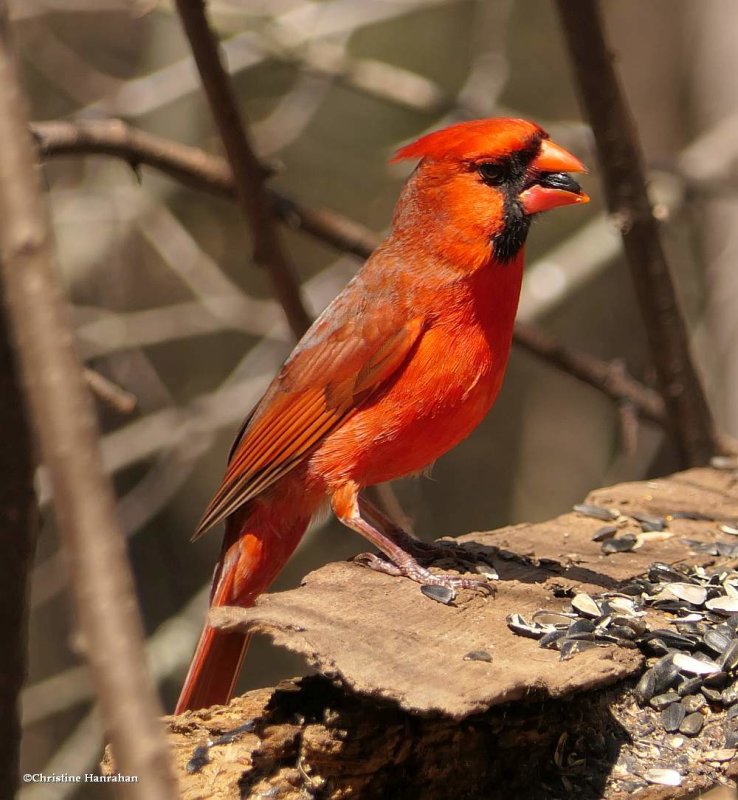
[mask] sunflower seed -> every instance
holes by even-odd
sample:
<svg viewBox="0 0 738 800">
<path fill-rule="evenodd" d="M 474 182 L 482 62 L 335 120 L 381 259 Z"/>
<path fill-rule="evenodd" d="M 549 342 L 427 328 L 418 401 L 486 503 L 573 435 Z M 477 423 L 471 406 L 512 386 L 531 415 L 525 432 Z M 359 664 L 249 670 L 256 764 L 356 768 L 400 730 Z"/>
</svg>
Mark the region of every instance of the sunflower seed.
<svg viewBox="0 0 738 800">
<path fill-rule="evenodd" d="M 652 768 L 642 773 L 642 777 L 650 784 L 670 786 L 680 786 L 682 781 L 681 774 L 677 771 L 672 769 Z"/>
<path fill-rule="evenodd" d="M 738 639 L 733 639 L 717 660 L 717 662 L 726 672 L 734 669 L 738 664 Z"/>
<path fill-rule="evenodd" d="M 420 590 L 425 596 L 442 604 L 449 604 L 456 598 L 456 592 L 451 588 L 446 586 L 430 585 L 421 585 Z"/>
<path fill-rule="evenodd" d="M 604 521 L 610 521 L 618 519 L 620 517 L 620 513 L 618 509 L 608 508 L 590 504 L 577 504 L 572 508 L 577 512 L 589 517 L 595 518 Z"/>
<path fill-rule="evenodd" d="M 703 642 L 709 649 L 718 654 L 722 654 L 727 649 L 730 644 L 731 640 L 728 636 L 714 629 L 711 629 L 706 632 L 703 637 Z"/>
<path fill-rule="evenodd" d="M 738 634 L 738 614 L 735 614 L 728 617 L 723 624 L 733 632 L 734 636 Z"/>
<path fill-rule="evenodd" d="M 702 683 L 703 686 L 705 686 L 709 689 L 724 689 L 730 682 L 730 675 L 726 672 L 717 672 L 713 675 L 707 675 Z"/>
<path fill-rule="evenodd" d="M 695 693 L 699 691 L 702 684 L 702 679 L 699 675 L 692 678 L 684 679 L 677 689 L 678 694 L 682 697 L 686 697 L 692 695 L 702 697 L 702 695 L 695 695 Z"/>
<path fill-rule="evenodd" d="M 653 698 L 656 690 L 656 672 L 652 669 L 648 669 L 640 678 L 634 690 L 635 697 L 639 705 L 643 705 Z"/>
<path fill-rule="evenodd" d="M 637 542 L 636 536 L 632 534 L 625 534 L 617 538 L 613 538 L 603 542 L 601 549 L 604 554 L 612 554 L 624 552 L 628 552 L 633 550 Z"/>
<path fill-rule="evenodd" d="M 570 636 L 582 633 L 593 633 L 595 630 L 595 625 L 590 619 L 579 619 L 571 623 L 567 631 L 567 635 Z"/>
<path fill-rule="evenodd" d="M 704 618 L 702 614 L 698 612 L 693 612 L 695 613 L 688 614 L 675 620 L 670 620 L 670 624 L 675 624 L 678 631 L 683 632 L 687 632 L 700 633 L 704 631 L 704 626 L 693 626 L 691 630 L 687 627 L 693 623 L 700 623 Z M 682 630 L 682 625 L 684 626 L 684 630 Z"/>
<path fill-rule="evenodd" d="M 698 540 L 686 539 L 681 539 L 682 543 L 690 548 L 693 552 L 714 555 L 718 555 L 718 549 L 716 543 L 704 542 Z"/>
<path fill-rule="evenodd" d="M 666 527 L 666 523 L 663 517 L 654 516 L 646 514 L 634 513 L 630 516 L 641 524 L 642 530 L 647 531 L 661 531 Z"/>
<path fill-rule="evenodd" d="M 723 689 L 729 682 L 729 676 L 724 670 L 710 675 L 704 676 L 703 685 L 715 689 Z"/>
<path fill-rule="evenodd" d="M 651 582 L 641 579 L 637 579 L 620 587 L 619 591 L 623 594 L 634 597 L 639 597 L 643 594 L 650 593 L 654 585 Z"/>
<path fill-rule="evenodd" d="M 695 694 L 690 696 L 684 697 L 681 702 L 687 714 L 697 712 L 701 709 L 706 706 L 706 700 L 704 696 L 700 694 Z"/>
<path fill-rule="evenodd" d="M 618 616 L 612 618 L 611 622 L 611 626 L 615 626 L 626 627 L 633 631 L 638 636 L 643 635 L 648 629 L 647 623 L 642 619 Z"/>
<path fill-rule="evenodd" d="M 732 706 L 738 702 L 738 683 L 735 683 L 722 691 L 721 698 L 722 704 L 727 707 Z"/>
<path fill-rule="evenodd" d="M 677 511 L 667 515 L 673 519 L 684 519 L 698 521 L 712 521 L 715 517 L 698 511 L 690 511 L 687 510 L 683 511 Z"/>
<path fill-rule="evenodd" d="M 655 562 L 649 567 L 648 574 L 649 579 L 655 582 L 693 582 L 684 571 L 680 571 L 676 568 L 662 562 Z"/>
<path fill-rule="evenodd" d="M 465 654 L 462 660 L 469 661 L 478 661 L 489 662 L 493 661 L 492 656 L 489 652 L 480 650 L 481 651 L 471 651 Z"/>
<path fill-rule="evenodd" d="M 662 656 L 670 655 L 670 649 L 662 639 L 658 638 L 655 638 L 639 643 L 639 645 L 644 652 L 649 655 Z"/>
<path fill-rule="evenodd" d="M 678 648 L 691 650 L 695 648 L 700 640 L 697 637 L 684 635 L 668 629 L 655 629 L 647 632 L 639 638 L 639 642 L 646 642 L 653 639 L 660 639 L 670 648 Z"/>
<path fill-rule="evenodd" d="M 540 609 L 533 614 L 532 619 L 533 623 L 543 626 L 568 627 L 572 621 L 573 617 L 562 612 L 556 612 Z"/>
<path fill-rule="evenodd" d="M 658 711 L 662 711 L 670 705 L 674 703 L 679 702 L 680 698 L 677 692 L 669 691 L 668 692 L 652 697 L 649 703 L 651 707 Z"/>
<path fill-rule="evenodd" d="M 586 632 L 572 633 L 567 632 L 565 637 L 569 640 L 578 641 L 588 641 L 592 642 L 596 640 L 596 634 L 593 632 Z"/>
<path fill-rule="evenodd" d="M 603 613 L 613 613 L 622 614 L 629 617 L 634 617 L 640 613 L 636 607 L 636 604 L 628 597 L 615 597 L 608 597 L 602 604 Z"/>
<path fill-rule="evenodd" d="M 519 614 L 507 615 L 506 621 L 508 626 L 513 632 L 526 637 L 534 639 L 540 639 L 545 633 L 545 629 L 530 624 Z"/>
<path fill-rule="evenodd" d="M 702 686 L 700 690 L 707 700 L 712 703 L 722 703 L 722 698 L 720 690 L 713 689 L 705 686 Z"/>
<path fill-rule="evenodd" d="M 692 656 L 682 653 L 676 653 L 673 658 L 673 664 L 676 669 L 683 673 L 701 675 L 710 675 L 721 671 L 720 666 L 716 663 L 712 661 L 704 661 Z"/>
<path fill-rule="evenodd" d="M 673 702 L 662 710 L 660 716 L 660 722 L 665 731 L 671 733 L 678 731 L 680 726 L 686 715 L 684 707 L 679 703 Z"/>
<path fill-rule="evenodd" d="M 719 525 L 719 530 L 724 533 L 731 535 L 738 535 L 738 527 L 731 525 L 725 524 Z"/>
<path fill-rule="evenodd" d="M 553 630 L 544 634 L 539 643 L 540 647 L 547 649 L 551 649 L 560 650 L 563 642 L 567 634 L 566 630 Z"/>
<path fill-rule="evenodd" d="M 592 541 L 601 542 L 611 538 L 617 533 L 618 529 L 617 525 L 607 525 L 598 529 L 592 537 Z"/>
<path fill-rule="evenodd" d="M 562 644 L 560 650 L 560 660 L 567 660 L 571 658 L 576 654 L 599 646 L 596 643 L 591 641 L 585 641 L 570 639 L 566 639 Z"/>
<path fill-rule="evenodd" d="M 499 574 L 494 567 L 486 563 L 475 565 L 474 569 L 476 573 L 480 574 L 488 580 L 492 581 L 496 581 L 500 579 Z"/>
<path fill-rule="evenodd" d="M 671 661 L 672 655 L 670 654 L 661 658 L 652 668 L 655 676 L 655 694 L 662 693 L 672 685 L 679 676 L 679 672 Z"/>
<path fill-rule="evenodd" d="M 729 616 L 738 612 L 738 599 L 735 598 L 722 596 L 723 597 L 715 597 L 706 601 L 705 606 L 710 610 L 726 616 Z"/>
<path fill-rule="evenodd" d="M 579 593 L 572 599 L 571 604 L 574 609 L 581 615 L 588 618 L 597 618 L 601 616 L 602 612 L 601 608 L 592 597 L 585 593 Z"/>
<path fill-rule="evenodd" d="M 684 601 L 680 600 L 659 599 L 651 602 L 650 605 L 655 609 L 671 613 L 678 614 L 682 613 L 690 609 L 690 605 Z"/>
<path fill-rule="evenodd" d="M 734 544 L 725 542 L 716 542 L 715 545 L 718 555 L 728 557 L 738 556 L 738 543 Z"/>
<path fill-rule="evenodd" d="M 674 595 L 677 599 L 686 601 L 692 605 L 699 606 L 705 603 L 707 595 L 707 590 L 703 587 L 687 583 L 668 583 L 665 588 Z"/>
<path fill-rule="evenodd" d="M 688 736 L 696 736 L 702 729 L 704 722 L 704 718 L 702 714 L 698 712 L 694 712 L 685 716 L 678 728 L 679 732 Z"/>
<path fill-rule="evenodd" d="M 696 650 L 691 654 L 695 659 L 711 665 L 716 663 L 713 657 L 708 654 L 698 650 Z"/>
<path fill-rule="evenodd" d="M 731 748 L 721 748 L 723 749 L 710 750 L 703 752 L 703 758 L 707 761 L 722 763 L 732 761 L 736 754 L 735 749 Z"/>
<path fill-rule="evenodd" d="M 637 545 L 633 549 L 638 549 L 648 542 L 662 542 L 671 539 L 674 535 L 673 533 L 663 530 L 665 531 L 641 531 L 636 536 Z"/>
<path fill-rule="evenodd" d="M 611 625 L 608 629 L 610 636 L 619 639 L 630 641 L 634 640 L 638 635 L 631 627 L 622 625 Z"/>
</svg>

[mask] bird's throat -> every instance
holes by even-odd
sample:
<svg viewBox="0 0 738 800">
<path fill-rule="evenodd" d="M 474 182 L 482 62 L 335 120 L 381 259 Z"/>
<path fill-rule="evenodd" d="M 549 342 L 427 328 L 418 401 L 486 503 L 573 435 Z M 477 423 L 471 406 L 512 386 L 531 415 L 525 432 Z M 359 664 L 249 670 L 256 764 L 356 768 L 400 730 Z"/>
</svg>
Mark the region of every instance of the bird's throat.
<svg viewBox="0 0 738 800">
<path fill-rule="evenodd" d="M 503 223 L 499 231 L 493 234 L 491 238 L 493 257 L 501 264 L 509 263 L 518 255 L 525 244 L 530 226 L 531 217 L 525 213 L 516 196 L 511 193 L 505 196 L 503 219 Z"/>
</svg>

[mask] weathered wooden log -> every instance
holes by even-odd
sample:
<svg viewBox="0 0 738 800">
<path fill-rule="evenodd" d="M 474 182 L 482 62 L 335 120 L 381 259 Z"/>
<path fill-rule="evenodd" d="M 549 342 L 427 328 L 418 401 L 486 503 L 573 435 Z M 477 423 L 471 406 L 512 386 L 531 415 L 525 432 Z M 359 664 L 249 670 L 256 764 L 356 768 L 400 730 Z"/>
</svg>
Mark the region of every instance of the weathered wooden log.
<svg viewBox="0 0 738 800">
<path fill-rule="evenodd" d="M 500 572 L 496 598 L 464 591 L 448 606 L 426 598 L 415 584 L 375 573 L 354 564 L 331 564 L 311 574 L 298 589 L 262 597 L 253 609 L 223 609 L 210 617 L 217 626 L 265 633 L 279 645 L 301 654 L 319 674 L 236 698 L 229 706 L 188 713 L 168 720 L 184 798 L 456 798 L 626 798 L 678 798 L 738 775 L 734 746 L 738 738 L 738 716 L 730 717 L 726 703 L 710 702 L 701 706 L 702 729 L 698 736 L 665 732 L 657 710 L 637 705 L 632 689 L 644 668 L 644 655 L 634 646 L 595 647 L 562 662 L 557 651 L 542 649 L 535 640 L 514 635 L 505 621 L 510 613 L 529 617 L 537 608 L 563 610 L 574 592 L 610 592 L 647 571 L 654 562 L 733 567 L 737 558 L 706 552 L 718 540 L 729 553 L 732 527 L 738 517 L 738 471 L 697 469 L 652 481 L 624 484 L 592 492 L 586 503 L 618 510 L 618 537 L 631 531 L 639 536 L 637 549 L 608 556 L 592 537 L 604 522 L 575 512 L 535 525 L 522 525 L 457 538 L 465 557 Z M 650 785 L 643 778 L 655 767 L 678 772 L 679 786 Z M 650 609 L 644 619 L 652 628 L 669 628 L 668 614 Z M 666 530 L 643 533 L 642 516 L 662 519 Z"/>
</svg>

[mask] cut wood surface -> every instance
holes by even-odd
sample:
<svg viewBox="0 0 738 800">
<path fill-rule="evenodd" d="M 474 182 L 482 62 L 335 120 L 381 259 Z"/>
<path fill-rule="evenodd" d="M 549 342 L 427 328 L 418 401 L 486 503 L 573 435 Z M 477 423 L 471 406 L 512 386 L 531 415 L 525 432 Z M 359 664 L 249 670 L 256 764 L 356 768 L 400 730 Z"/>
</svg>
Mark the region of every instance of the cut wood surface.
<svg viewBox="0 0 738 800">
<path fill-rule="evenodd" d="M 617 485 L 592 492 L 585 502 L 621 511 L 620 532 L 640 532 L 634 513 L 667 518 L 666 535 L 649 535 L 635 551 L 606 556 L 591 536 L 606 523 L 574 511 L 547 522 L 466 535 L 456 540 L 468 558 L 494 566 L 500 576 L 494 598 L 475 591 L 461 591 L 450 606 L 426 598 L 413 582 L 384 576 L 352 563 L 331 564 L 307 576 L 299 589 L 263 596 L 252 609 L 221 609 L 210 618 L 218 627 L 247 629 L 269 635 L 276 644 L 303 655 L 319 676 L 237 698 L 230 706 L 186 714 L 170 720 L 171 738 L 177 752 L 184 797 L 539 797 L 677 797 L 727 778 L 734 769 L 734 750 L 725 749 L 725 712 L 709 711 L 701 735 L 672 741 L 657 724 L 655 711 L 636 707 L 630 688 L 644 667 L 640 650 L 611 646 L 586 651 L 563 663 L 557 651 L 541 649 L 536 641 L 512 634 L 505 617 L 515 612 L 529 618 L 537 608 L 564 610 L 572 590 L 594 594 L 613 590 L 622 582 L 647 571 L 651 563 L 733 564 L 737 561 L 695 552 L 687 541 L 738 541 L 720 530 L 721 523 L 738 519 L 738 472 L 696 469 L 652 481 Z M 627 781 L 650 767 L 674 767 L 683 775 L 680 787 L 650 786 Z M 199 744 L 249 721 L 247 728 L 210 748 L 204 758 L 186 768 Z M 472 651 L 485 651 L 491 661 L 464 659 Z M 649 610 L 651 627 L 666 626 Z"/>
</svg>

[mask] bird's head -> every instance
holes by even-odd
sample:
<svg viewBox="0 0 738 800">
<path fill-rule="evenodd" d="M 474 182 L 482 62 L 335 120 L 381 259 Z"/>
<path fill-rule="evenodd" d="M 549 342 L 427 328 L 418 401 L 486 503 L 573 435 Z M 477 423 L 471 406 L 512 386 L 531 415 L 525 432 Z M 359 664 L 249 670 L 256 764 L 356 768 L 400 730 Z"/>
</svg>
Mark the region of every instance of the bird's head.
<svg viewBox="0 0 738 800">
<path fill-rule="evenodd" d="M 547 133 L 536 124 L 524 120 L 499 118 L 463 122 L 429 134 L 399 149 L 392 160 L 420 159 L 420 163 L 408 182 L 398 204 L 394 221 L 395 232 L 423 239 L 434 250 L 440 249 L 462 269 L 477 269 L 492 257 L 501 262 L 511 261 L 523 248 L 532 216 L 562 205 L 587 203 L 589 199 L 568 173 L 585 171 L 583 164 L 574 156 L 550 140 Z"/>
</svg>

